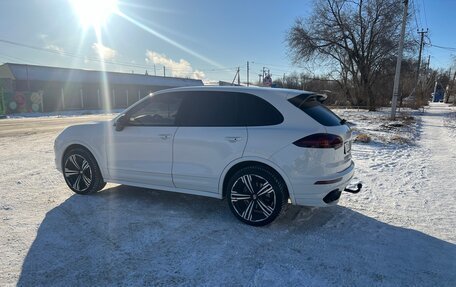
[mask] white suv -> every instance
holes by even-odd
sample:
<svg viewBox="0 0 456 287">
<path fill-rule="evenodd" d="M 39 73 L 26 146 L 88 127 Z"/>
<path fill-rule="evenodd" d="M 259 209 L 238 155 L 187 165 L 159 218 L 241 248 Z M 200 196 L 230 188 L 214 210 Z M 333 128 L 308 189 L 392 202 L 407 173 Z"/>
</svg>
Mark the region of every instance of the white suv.
<svg viewBox="0 0 456 287">
<path fill-rule="evenodd" d="M 207 86 L 170 89 L 154 93 L 136 103 L 111 121 L 90 123 L 68 127 L 55 139 L 55 155 L 57 169 L 63 173 L 66 183 L 75 193 L 88 194 L 101 190 L 107 182 L 220 198 L 226 197 L 229 207 L 235 216 L 244 223 L 257 226 L 269 224 L 280 214 L 289 200 L 295 205 L 325 206 L 337 203 L 340 196 L 354 174 L 354 164 L 351 158 L 351 131 L 344 121 L 320 103 L 325 97 L 311 92 L 285 89 Z"/>
</svg>

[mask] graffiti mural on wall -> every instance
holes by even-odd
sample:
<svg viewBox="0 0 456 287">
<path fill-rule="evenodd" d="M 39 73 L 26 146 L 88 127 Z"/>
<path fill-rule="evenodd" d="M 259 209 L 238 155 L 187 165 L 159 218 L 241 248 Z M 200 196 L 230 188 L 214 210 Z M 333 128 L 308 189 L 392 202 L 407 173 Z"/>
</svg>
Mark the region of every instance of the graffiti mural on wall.
<svg viewBox="0 0 456 287">
<path fill-rule="evenodd" d="M 41 89 L 40 91 L 34 92 L 32 92 L 30 97 L 32 105 L 31 103 L 31 105 L 32 111 L 36 112 L 38 111 L 42 111 L 43 97 L 43 92 Z"/>
<path fill-rule="evenodd" d="M 42 90 L 34 92 L 23 92 L 5 93 L 4 98 L 4 102 L 6 106 L 7 113 L 13 113 L 36 112 L 42 112 L 43 94 Z"/>
</svg>

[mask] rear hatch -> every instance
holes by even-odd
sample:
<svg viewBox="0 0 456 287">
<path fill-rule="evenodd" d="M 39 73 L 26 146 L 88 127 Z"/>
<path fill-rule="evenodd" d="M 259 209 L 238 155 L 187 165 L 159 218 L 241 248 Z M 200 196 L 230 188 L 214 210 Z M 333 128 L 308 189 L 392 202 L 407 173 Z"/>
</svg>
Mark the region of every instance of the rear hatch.
<svg viewBox="0 0 456 287">
<path fill-rule="evenodd" d="M 298 108 L 324 127 L 328 135 L 334 135 L 340 137 L 344 143 L 340 147 L 336 148 L 326 149 L 331 151 L 331 162 L 327 163 L 327 168 L 336 172 L 343 171 L 351 165 L 351 152 L 352 134 L 351 130 L 344 120 L 339 117 L 322 103 L 326 99 L 326 95 L 322 95 L 305 93 L 300 95 L 289 98 L 288 101 L 296 107 Z"/>
</svg>

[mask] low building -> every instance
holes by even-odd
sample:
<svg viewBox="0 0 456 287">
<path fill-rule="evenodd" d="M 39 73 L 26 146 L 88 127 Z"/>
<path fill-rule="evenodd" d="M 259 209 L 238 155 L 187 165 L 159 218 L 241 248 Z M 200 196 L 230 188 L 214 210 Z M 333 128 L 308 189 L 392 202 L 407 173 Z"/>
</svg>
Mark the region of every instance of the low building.
<svg viewBox="0 0 456 287">
<path fill-rule="evenodd" d="M 75 69 L 7 63 L 0 66 L 0 86 L 3 106 L 5 114 L 28 112 L 49 112 L 69 110 L 112 109 L 125 108 L 152 92 L 175 87 L 188 86 L 203 86 L 203 81 L 184 78 L 153 76 L 148 75 Z"/>
</svg>

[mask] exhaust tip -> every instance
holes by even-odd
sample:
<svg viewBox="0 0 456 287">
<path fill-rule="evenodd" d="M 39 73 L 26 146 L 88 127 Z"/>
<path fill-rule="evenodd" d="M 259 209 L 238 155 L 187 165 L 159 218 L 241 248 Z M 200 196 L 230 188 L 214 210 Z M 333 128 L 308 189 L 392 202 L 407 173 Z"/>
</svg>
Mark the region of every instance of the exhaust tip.
<svg viewBox="0 0 456 287">
<path fill-rule="evenodd" d="M 338 189 L 335 189 L 327 194 L 323 199 L 324 202 L 328 204 L 339 199 L 342 191 Z"/>
</svg>

